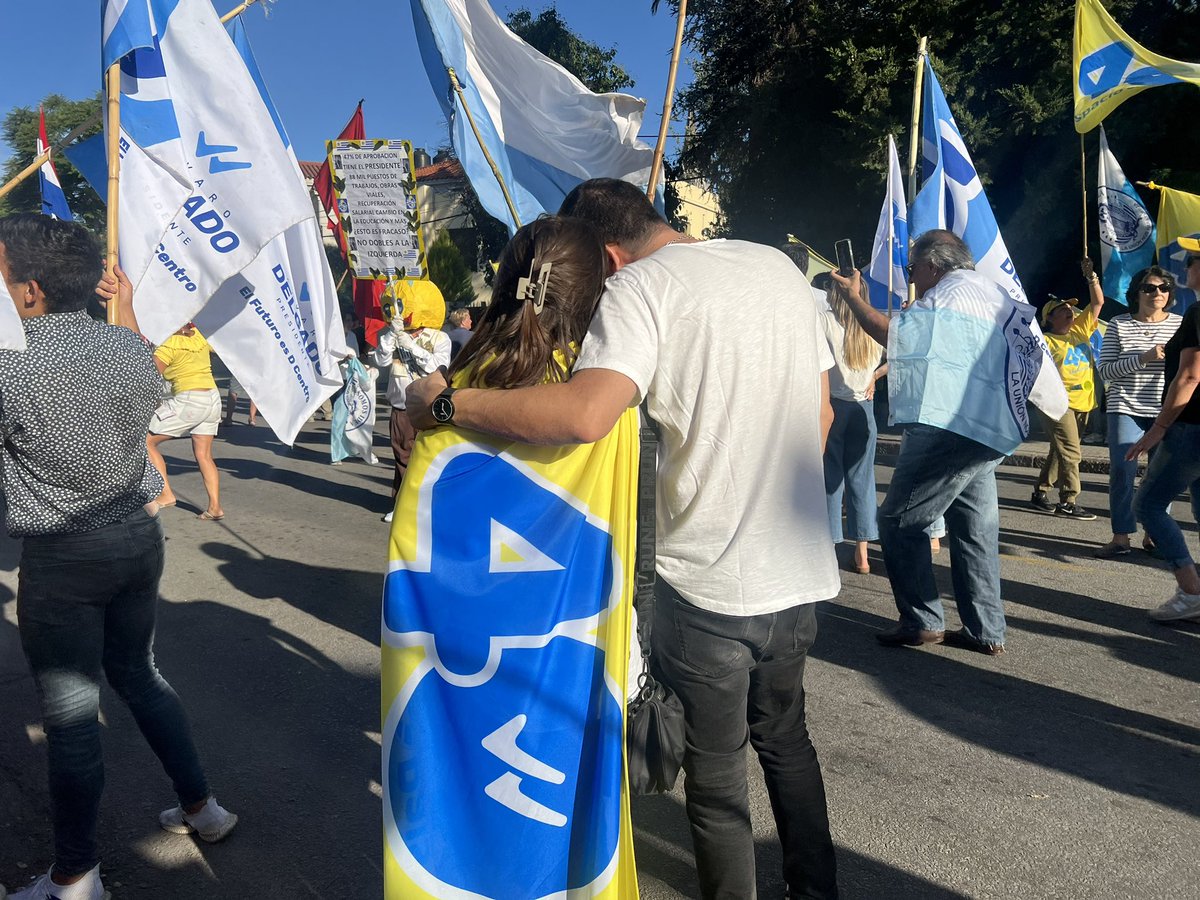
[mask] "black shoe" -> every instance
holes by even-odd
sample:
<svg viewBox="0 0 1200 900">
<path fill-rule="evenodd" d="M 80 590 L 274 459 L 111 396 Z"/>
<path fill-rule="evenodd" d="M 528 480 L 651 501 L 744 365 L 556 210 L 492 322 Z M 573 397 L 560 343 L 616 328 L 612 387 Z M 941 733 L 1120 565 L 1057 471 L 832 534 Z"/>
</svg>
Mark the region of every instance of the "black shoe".
<svg viewBox="0 0 1200 900">
<path fill-rule="evenodd" d="M 1054 514 L 1079 520 L 1093 520 L 1097 518 L 1096 515 L 1079 506 L 1073 502 L 1061 502 L 1054 509 Z"/>
<path fill-rule="evenodd" d="M 958 631 L 947 633 L 944 640 L 947 645 L 967 649 L 991 656 L 997 656 L 1005 653 L 1005 646 L 1001 644 L 991 644 L 980 641 L 967 634 L 964 628 Z"/>
<path fill-rule="evenodd" d="M 941 644 L 944 639 L 944 632 L 920 629 L 914 629 L 898 626 L 893 629 L 876 634 L 876 640 L 882 645 L 891 647 L 908 646 L 919 646 L 927 644 Z"/>
<path fill-rule="evenodd" d="M 1037 509 L 1047 512 L 1053 512 L 1056 508 L 1049 498 L 1046 492 L 1042 491 L 1034 491 L 1031 497 L 1031 504 Z"/>
</svg>

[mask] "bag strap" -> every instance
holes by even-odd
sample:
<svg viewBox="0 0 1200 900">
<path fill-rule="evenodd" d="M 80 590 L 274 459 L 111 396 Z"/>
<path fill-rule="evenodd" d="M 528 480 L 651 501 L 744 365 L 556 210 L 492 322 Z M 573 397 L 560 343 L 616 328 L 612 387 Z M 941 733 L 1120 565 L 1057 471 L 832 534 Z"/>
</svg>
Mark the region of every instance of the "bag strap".
<svg viewBox="0 0 1200 900">
<path fill-rule="evenodd" d="M 654 422 L 649 416 L 647 405 L 642 402 L 639 435 L 640 450 L 638 472 L 636 550 L 634 589 L 634 604 L 638 618 L 638 635 L 643 663 L 643 678 L 648 670 L 647 664 L 651 653 L 651 637 L 654 608 L 656 537 L 656 479 L 658 432 Z"/>
</svg>

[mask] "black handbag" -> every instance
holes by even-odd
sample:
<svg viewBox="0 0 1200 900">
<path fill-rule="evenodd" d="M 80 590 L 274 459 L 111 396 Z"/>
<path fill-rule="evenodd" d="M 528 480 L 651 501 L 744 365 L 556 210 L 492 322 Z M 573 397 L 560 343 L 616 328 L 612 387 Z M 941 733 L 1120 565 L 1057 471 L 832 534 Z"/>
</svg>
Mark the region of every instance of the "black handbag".
<svg viewBox="0 0 1200 900">
<path fill-rule="evenodd" d="M 679 699 L 671 689 L 651 674 L 651 637 L 654 612 L 655 558 L 655 491 L 657 435 L 643 406 L 643 425 L 640 431 L 640 450 L 637 510 L 638 516 L 635 573 L 634 605 L 638 615 L 638 637 L 641 648 L 642 671 L 638 678 L 636 695 L 627 704 L 627 760 L 629 784 L 633 795 L 643 795 L 671 791 L 682 765 L 685 744 L 683 707 Z"/>
</svg>

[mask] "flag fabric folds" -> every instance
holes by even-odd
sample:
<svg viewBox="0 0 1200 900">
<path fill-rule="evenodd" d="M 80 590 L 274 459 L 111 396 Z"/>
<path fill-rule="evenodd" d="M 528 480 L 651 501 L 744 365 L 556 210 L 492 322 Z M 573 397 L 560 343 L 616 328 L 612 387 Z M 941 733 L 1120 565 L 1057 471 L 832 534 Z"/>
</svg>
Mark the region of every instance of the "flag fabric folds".
<svg viewBox="0 0 1200 900">
<path fill-rule="evenodd" d="M 59 181 L 52 159 L 48 158 L 42 165 L 39 171 L 42 207 L 42 213 L 61 220 L 74 220 L 66 196 Z M 50 146 L 47 135 L 44 111 L 39 108 L 39 134 L 37 142 L 37 155 L 44 153 Z"/>
<path fill-rule="evenodd" d="M 334 403 L 331 431 L 331 460 L 336 463 L 351 457 L 358 457 L 373 465 L 379 462 L 373 452 L 373 432 L 376 416 L 376 398 L 375 369 L 367 370 L 357 358 L 351 357 L 343 362 L 344 390 Z"/>
<path fill-rule="evenodd" d="M 567 897 L 630 900 L 638 896 L 623 756 L 624 718 L 634 564 L 638 435 L 636 410 L 629 410 L 609 435 L 595 444 L 561 448 L 526 446 L 447 427 L 419 434 L 395 508 L 382 618 L 383 784 L 386 899 Z"/>
<path fill-rule="evenodd" d="M 1156 185 L 1160 191 L 1160 198 L 1157 227 L 1157 246 L 1158 264 L 1172 273 L 1179 284 L 1176 293 L 1178 305 L 1174 311 L 1180 313 L 1199 299 L 1195 292 L 1186 288 L 1188 251 L 1181 248 L 1178 242 L 1180 237 L 1200 238 L 1200 196 Z"/>
<path fill-rule="evenodd" d="M 914 238 L 931 229 L 947 229 L 962 238 L 974 256 L 976 269 L 1002 286 L 1014 300 L 1028 302 L 969 153 L 930 63 L 926 58 L 922 132 L 924 184 L 909 206 L 909 231 Z"/>
<path fill-rule="evenodd" d="M 1145 205 L 1132 184 L 1126 178 L 1107 142 L 1105 131 L 1102 125 L 1100 131 L 1097 202 L 1104 294 L 1124 304 L 1131 277 L 1153 262 L 1156 230 Z"/>
<path fill-rule="evenodd" d="M 907 209 L 899 160 L 893 136 L 888 136 L 888 173 L 886 194 L 875 236 L 871 260 L 865 276 L 871 303 L 876 308 L 890 312 L 901 307 L 907 298 L 908 284 L 906 267 L 908 263 L 908 232 Z"/>
<path fill-rule="evenodd" d="M 447 68 L 453 69 L 462 87 L 474 121 L 511 194 L 521 224 L 527 224 L 544 212 L 556 212 L 566 194 L 582 181 L 596 177 L 622 178 L 643 188 L 648 182 L 653 150 L 638 138 L 646 101 L 621 93 L 594 94 L 568 71 L 524 42 L 504 25 L 486 0 L 412 0 L 414 22 L 422 57 L 432 85 L 451 124 L 452 141 L 472 185 L 485 209 L 515 232 L 517 227 L 493 172 L 450 85 Z"/>
<path fill-rule="evenodd" d="M 1146 89 L 1169 84 L 1188 83 L 1200 86 L 1200 64 L 1177 61 L 1151 52 L 1134 41 L 1112 18 L 1099 0 L 1077 0 L 1073 44 L 1074 121 L 1077 132 L 1086 133 L 1102 122 L 1104 118 L 1126 100 Z"/>
<path fill-rule="evenodd" d="M 296 166 L 277 118 L 264 104 L 259 87 L 221 24 L 209 0 L 104 0 L 102 65 L 106 69 L 119 62 L 121 75 L 121 262 L 134 284 L 139 321 L 150 340 L 161 341 L 197 313 L 231 276 L 244 270 L 273 238 L 314 216 L 308 194 L 297 181 Z"/>
<path fill-rule="evenodd" d="M 888 345 L 890 414 L 892 423 L 924 423 L 970 438 L 1005 454 L 1013 452 L 1030 434 L 1031 403 L 1056 420 L 1067 412 L 1068 396 L 1036 320 L 1037 308 L 1013 298 L 996 282 L 977 272 L 953 271 L 942 278 L 935 291 L 928 292 L 891 321 Z"/>
</svg>

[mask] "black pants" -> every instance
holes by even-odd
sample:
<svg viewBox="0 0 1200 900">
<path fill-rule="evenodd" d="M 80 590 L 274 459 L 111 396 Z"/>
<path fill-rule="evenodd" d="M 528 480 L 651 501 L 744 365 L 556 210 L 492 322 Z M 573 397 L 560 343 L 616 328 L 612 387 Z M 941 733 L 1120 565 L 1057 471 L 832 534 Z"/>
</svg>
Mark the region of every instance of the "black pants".
<svg viewBox="0 0 1200 900">
<path fill-rule="evenodd" d="M 753 745 L 762 766 L 783 852 L 784 875 L 793 898 L 837 898 L 836 864 L 829 826 L 825 792 L 817 756 L 806 729 L 802 680 L 806 658 L 817 632 L 813 605 L 790 607 L 779 612 L 746 617 L 721 615 L 696 608 L 660 579 L 657 584 L 653 635 L 654 659 L 662 677 L 679 695 L 686 718 L 685 789 L 702 897 L 706 900 L 745 900 L 756 896 L 754 845 L 749 811 L 746 744 Z"/>
</svg>

